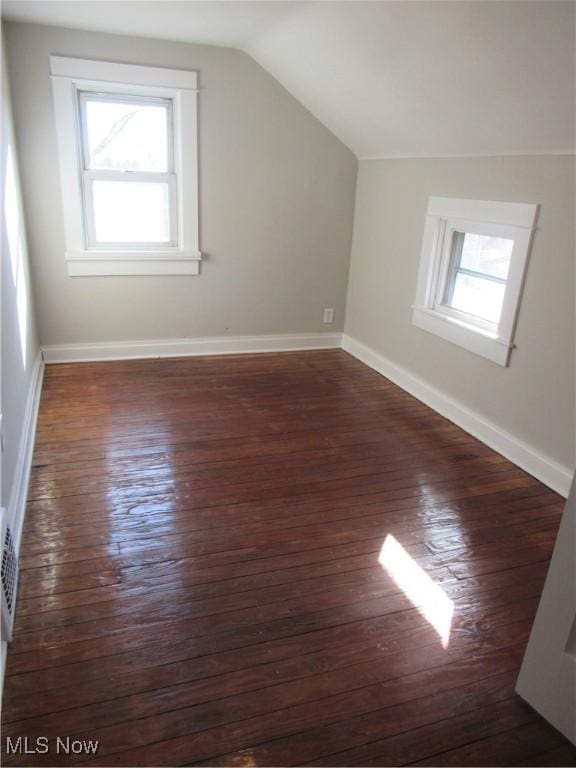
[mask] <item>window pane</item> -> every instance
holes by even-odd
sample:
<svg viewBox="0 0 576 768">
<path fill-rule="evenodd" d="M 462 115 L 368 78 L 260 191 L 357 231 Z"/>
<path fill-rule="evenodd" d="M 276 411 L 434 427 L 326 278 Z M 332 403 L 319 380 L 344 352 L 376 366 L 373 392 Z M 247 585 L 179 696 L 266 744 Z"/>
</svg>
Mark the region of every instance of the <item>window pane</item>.
<svg viewBox="0 0 576 768">
<path fill-rule="evenodd" d="M 86 131 L 88 144 L 86 161 L 89 169 L 104 170 L 164 172 L 168 170 L 167 106 L 161 104 L 155 105 L 114 101 L 92 100 L 87 97 L 85 105 Z"/>
<path fill-rule="evenodd" d="M 460 273 L 456 273 L 451 305 L 453 308 L 496 324 L 500 321 L 505 288 L 504 284 Z"/>
<path fill-rule="evenodd" d="M 514 241 L 511 239 L 467 233 L 456 233 L 459 237 L 463 238 L 460 262 L 459 266 L 496 277 L 506 279 L 508 275 L 512 250 Z"/>
<path fill-rule="evenodd" d="M 169 184 L 162 182 L 132 182 L 100 181 L 93 181 L 93 195 L 95 234 L 96 241 L 100 243 L 170 243 Z"/>
</svg>

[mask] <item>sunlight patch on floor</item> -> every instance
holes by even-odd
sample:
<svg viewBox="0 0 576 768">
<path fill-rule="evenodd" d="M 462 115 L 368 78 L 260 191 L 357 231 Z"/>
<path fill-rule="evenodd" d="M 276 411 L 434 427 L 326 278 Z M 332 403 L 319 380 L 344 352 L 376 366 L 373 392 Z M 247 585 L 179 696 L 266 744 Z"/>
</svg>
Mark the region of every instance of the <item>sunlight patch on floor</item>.
<svg viewBox="0 0 576 768">
<path fill-rule="evenodd" d="M 392 534 L 388 534 L 385 540 L 379 555 L 379 561 L 396 584 L 434 629 L 440 638 L 444 648 L 448 647 L 450 640 L 450 634 L 454 609 L 454 604 L 441 587 L 433 581 L 421 567 L 408 553 Z"/>
</svg>

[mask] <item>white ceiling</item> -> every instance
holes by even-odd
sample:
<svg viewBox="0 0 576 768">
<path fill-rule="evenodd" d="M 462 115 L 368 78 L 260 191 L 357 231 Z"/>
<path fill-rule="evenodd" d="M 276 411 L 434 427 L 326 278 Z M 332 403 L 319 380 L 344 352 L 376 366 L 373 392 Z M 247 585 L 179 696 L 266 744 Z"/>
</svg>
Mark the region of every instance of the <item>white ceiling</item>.
<svg viewBox="0 0 576 768">
<path fill-rule="evenodd" d="M 2 15 L 9 19 L 102 31 L 236 47 L 252 56 L 360 157 L 506 154 L 572 152 L 574 147 L 575 53 L 574 0 L 422 0 L 403 0 L 324 2 L 271 2 L 163 0 L 62 0 L 3 0 Z"/>
</svg>

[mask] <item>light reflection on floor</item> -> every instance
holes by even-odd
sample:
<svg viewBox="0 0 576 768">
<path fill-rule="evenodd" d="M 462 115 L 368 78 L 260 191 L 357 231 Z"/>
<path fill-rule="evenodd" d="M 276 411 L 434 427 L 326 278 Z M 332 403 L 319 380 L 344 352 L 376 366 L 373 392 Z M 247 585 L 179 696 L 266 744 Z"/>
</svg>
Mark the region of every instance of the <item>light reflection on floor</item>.
<svg viewBox="0 0 576 768">
<path fill-rule="evenodd" d="M 450 640 L 450 634 L 454 609 L 454 604 L 441 587 L 435 583 L 407 552 L 392 534 L 387 534 L 379 555 L 379 562 L 406 596 L 435 630 L 439 636 L 444 648 L 448 647 Z"/>
<path fill-rule="evenodd" d="M 140 524 L 145 528 L 149 526 L 152 515 L 154 528 L 162 528 L 163 534 L 172 532 L 174 517 L 180 507 L 180 496 L 183 491 L 178 492 L 176 471 L 178 467 L 174 465 L 172 452 L 165 447 L 160 451 L 145 453 L 143 461 L 136 462 L 132 459 L 124 462 L 119 460 L 113 447 L 110 453 L 106 452 L 104 477 L 109 477 L 110 481 L 106 488 L 106 495 L 110 505 L 110 515 L 111 531 L 119 533 L 127 520 L 129 525 Z M 130 428 L 130 439 L 136 441 L 140 439 L 145 443 L 150 439 L 151 424 L 140 426 L 136 423 Z M 161 431 L 154 435 L 160 445 L 170 440 L 169 434 Z M 134 403 L 134 412 L 138 417 L 141 412 L 141 404 Z M 119 469 L 125 462 L 125 471 Z M 153 501 L 148 500 L 149 495 L 153 495 Z"/>
</svg>

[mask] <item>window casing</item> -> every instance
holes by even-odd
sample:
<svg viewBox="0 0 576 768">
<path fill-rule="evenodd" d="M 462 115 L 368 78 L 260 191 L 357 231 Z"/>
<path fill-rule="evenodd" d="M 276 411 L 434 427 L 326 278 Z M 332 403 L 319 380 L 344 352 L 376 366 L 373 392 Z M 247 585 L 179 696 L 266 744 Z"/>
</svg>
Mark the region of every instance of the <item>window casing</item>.
<svg viewBox="0 0 576 768">
<path fill-rule="evenodd" d="M 429 201 L 424 234 L 416 297 L 413 309 L 413 324 L 504 366 L 509 362 L 527 260 L 537 209 L 537 205 L 431 197 Z"/>
<path fill-rule="evenodd" d="M 198 182 L 197 178 L 196 73 L 192 72 L 51 56 L 51 62 L 62 187 L 66 244 L 65 257 L 69 275 L 198 274 L 201 257 L 198 240 Z"/>
</svg>

